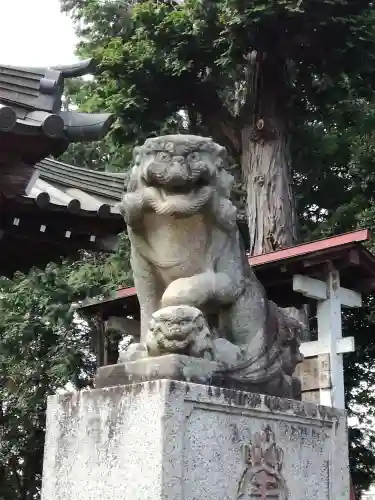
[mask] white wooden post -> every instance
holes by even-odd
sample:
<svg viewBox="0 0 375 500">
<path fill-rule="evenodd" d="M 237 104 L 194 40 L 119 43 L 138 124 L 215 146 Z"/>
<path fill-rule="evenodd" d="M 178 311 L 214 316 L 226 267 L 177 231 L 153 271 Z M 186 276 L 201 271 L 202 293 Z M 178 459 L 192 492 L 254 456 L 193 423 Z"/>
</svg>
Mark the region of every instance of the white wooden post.
<svg viewBox="0 0 375 500">
<path fill-rule="evenodd" d="M 341 409 L 345 408 L 343 353 L 354 351 L 355 345 L 353 337 L 342 338 L 342 324 L 341 307 L 361 307 L 362 299 L 359 293 L 340 287 L 339 272 L 335 269 L 331 268 L 328 273 L 326 282 L 299 275 L 295 275 L 293 279 L 293 290 L 298 292 L 307 297 L 318 300 L 317 314 L 318 330 L 318 341 L 306 342 L 301 345 L 301 351 L 305 357 L 327 356 L 329 361 L 327 368 L 329 383 L 320 389 L 320 405 L 331 406 Z"/>
</svg>

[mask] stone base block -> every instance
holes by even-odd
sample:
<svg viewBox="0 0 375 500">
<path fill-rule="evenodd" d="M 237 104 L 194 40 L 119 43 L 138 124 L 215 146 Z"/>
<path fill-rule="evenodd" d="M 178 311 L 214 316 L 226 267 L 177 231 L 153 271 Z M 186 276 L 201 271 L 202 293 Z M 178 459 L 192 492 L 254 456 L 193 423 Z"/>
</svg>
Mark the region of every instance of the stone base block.
<svg viewBox="0 0 375 500">
<path fill-rule="evenodd" d="M 41 500 L 342 500 L 349 500 L 349 482 L 346 419 L 346 413 L 315 405 L 208 386 L 166 380 L 127 385 L 50 397 L 48 405 L 47 428 Z"/>
<path fill-rule="evenodd" d="M 109 365 L 99 368 L 95 383 L 96 388 L 110 387 L 112 386 L 132 384 L 145 381 L 166 379 L 179 381 L 181 380 L 198 383 L 207 383 L 219 368 L 218 363 L 204 359 L 176 354 L 170 354 L 162 356 L 142 358 L 135 361 L 130 361 L 114 365 Z"/>
</svg>

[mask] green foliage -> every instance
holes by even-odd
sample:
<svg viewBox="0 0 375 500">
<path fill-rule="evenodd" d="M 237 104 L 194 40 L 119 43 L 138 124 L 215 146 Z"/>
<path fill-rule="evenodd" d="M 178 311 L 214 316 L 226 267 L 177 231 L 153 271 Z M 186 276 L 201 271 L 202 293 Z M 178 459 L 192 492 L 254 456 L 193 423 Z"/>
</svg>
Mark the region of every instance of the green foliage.
<svg viewBox="0 0 375 500">
<path fill-rule="evenodd" d="M 103 140 L 87 144 L 81 143 L 71 143 L 68 148 L 57 160 L 76 166 L 95 170 L 111 172 L 122 172 L 127 170 L 131 167 L 132 155 L 132 147 L 127 144 L 121 146 L 113 143 L 112 136 L 110 133 Z"/>
<path fill-rule="evenodd" d="M 128 264 L 129 259 L 127 238 L 123 236 L 119 251 L 112 256 L 82 254 L 81 259 L 75 262 L 65 261 L 62 265 L 50 264 L 44 270 L 32 269 L 27 275 L 17 274 L 12 280 L 2 279 L 0 283 L 1 306 L 0 333 L 0 500 L 26 500 L 39 498 L 44 440 L 46 398 L 67 386 L 77 389 L 91 385 L 95 367 L 95 359 L 92 353 L 89 332 L 95 325 L 86 323 L 78 317 L 74 307 L 88 297 L 107 295 L 121 285 L 132 285 Z"/>
<path fill-rule="evenodd" d="M 292 149 L 295 168 L 295 188 L 297 196 L 298 210 L 305 237 L 315 238 L 349 231 L 358 227 L 374 228 L 373 208 L 375 203 L 374 191 L 375 173 L 375 103 L 354 98 L 350 100 L 336 103 L 334 121 L 327 120 L 301 126 L 294 136 Z"/>
<path fill-rule="evenodd" d="M 345 356 L 345 381 L 346 397 L 349 410 L 349 416 L 357 423 L 349 429 L 350 447 L 350 461 L 353 482 L 358 495 L 362 489 L 366 489 L 374 481 L 375 459 L 374 455 L 375 441 L 374 421 L 375 415 L 375 374 L 373 368 L 375 353 L 375 306 L 373 297 L 367 297 L 362 309 L 345 314 L 344 334 L 349 335 L 355 334 L 356 342 L 356 352 Z"/>
<path fill-rule="evenodd" d="M 59 160 L 77 166 L 102 171 L 117 172 L 126 170 L 131 166 L 132 152 L 133 145 L 129 143 L 121 144 L 114 140 L 114 131 L 117 127 L 113 127 L 109 132 L 102 140 L 88 143 L 71 143 L 68 148 L 59 158 Z M 82 112 L 96 111 L 92 105 L 88 105 L 88 101 L 87 96 L 91 95 L 95 86 L 92 81 L 82 78 L 78 78 L 69 80 L 65 83 L 63 105 L 65 110 L 78 109 Z"/>
</svg>

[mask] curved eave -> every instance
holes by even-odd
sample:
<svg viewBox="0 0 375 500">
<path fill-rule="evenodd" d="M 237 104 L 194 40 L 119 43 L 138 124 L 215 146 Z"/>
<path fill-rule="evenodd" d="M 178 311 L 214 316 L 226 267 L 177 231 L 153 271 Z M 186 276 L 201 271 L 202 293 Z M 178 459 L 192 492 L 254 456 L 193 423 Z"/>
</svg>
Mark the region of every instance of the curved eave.
<svg viewBox="0 0 375 500">
<path fill-rule="evenodd" d="M 28 113 L 22 118 L 17 117 L 11 122 L 8 112 L 2 121 L 2 111 L 7 111 L 13 109 L 8 106 L 2 106 L 0 102 L 0 132 L 11 133 L 17 135 L 27 135 L 44 136 L 49 139 L 54 140 L 64 140 L 70 142 L 87 142 L 101 140 L 108 132 L 114 120 L 114 115 L 109 113 L 99 113 L 95 114 L 74 112 L 61 112 L 57 114 L 38 111 L 32 111 Z"/>
<path fill-rule="evenodd" d="M 44 75 L 50 70 L 54 70 L 60 72 L 65 79 L 74 78 L 84 76 L 88 74 L 93 74 L 96 70 L 96 64 L 93 58 L 89 58 L 70 65 L 59 65 L 46 67 L 20 66 L 6 65 L 0 64 L 0 68 L 2 68 L 14 71 L 18 71 L 23 74 L 40 75 Z"/>
<path fill-rule="evenodd" d="M 82 113 L 74 111 L 69 111 L 65 112 L 63 111 L 58 114 L 64 122 L 64 134 L 70 142 L 81 142 L 101 140 L 108 132 L 115 118 L 113 114 L 109 113 Z"/>
<path fill-rule="evenodd" d="M 95 60 L 92 58 L 88 58 L 88 59 L 80 61 L 77 63 L 70 65 L 60 65 L 52 67 L 52 69 L 56 70 L 61 72 L 64 78 L 75 78 L 84 76 L 90 74 L 94 74 L 96 70 L 97 66 Z"/>
<path fill-rule="evenodd" d="M 46 73 L 49 69 L 57 71 L 61 73 L 64 79 L 75 78 L 81 77 L 90 74 L 95 74 L 97 66 L 95 60 L 92 58 L 87 58 L 89 59 L 82 60 L 70 65 L 59 65 L 48 67 L 10 67 L 12 68 L 30 72 L 31 73 Z"/>
<path fill-rule="evenodd" d="M 44 180 L 54 185 L 63 186 L 66 188 L 75 188 L 99 198 L 105 199 L 110 201 L 112 205 L 119 202 L 123 196 L 124 188 L 124 183 L 126 175 L 123 173 L 111 173 L 73 166 L 59 161 L 46 158 L 35 166 L 40 172 L 40 177 Z"/>
<path fill-rule="evenodd" d="M 76 77 L 91 73 L 95 70 L 95 63 L 93 59 L 88 59 L 72 65 L 43 68 L 0 66 L 0 131 L 18 133 L 22 135 L 40 134 L 52 139 L 64 139 L 70 142 L 80 142 L 101 140 L 107 133 L 114 119 L 113 115 L 108 113 L 82 113 L 74 111 L 61 111 L 61 102 L 65 79 Z"/>
<path fill-rule="evenodd" d="M 67 148 L 69 143 L 65 138 L 57 139 L 51 139 L 40 133 L 30 133 L 30 130 L 25 128 L 23 131 L 28 133 L 22 133 L 15 134 L 11 132 L 4 132 L 0 131 L 0 139 L 1 143 L 0 158 L 4 155 L 6 163 L 9 164 L 11 158 L 15 158 L 17 160 L 29 164 L 31 169 L 35 163 L 50 155 L 57 157 L 63 153 Z"/>
<path fill-rule="evenodd" d="M 90 210 L 81 207 L 81 200 L 73 198 L 67 204 L 53 202 L 50 195 L 46 192 L 40 192 L 35 197 L 27 196 L 19 196 L 12 197 L 8 196 L 4 196 L 5 199 L 21 206 L 37 207 L 41 210 L 57 213 L 65 213 L 79 217 L 90 218 L 96 218 L 116 221 L 116 226 L 118 226 L 120 232 L 126 229 L 126 227 L 122 216 L 116 206 L 111 206 L 105 203 L 100 204 L 97 208 Z"/>
</svg>

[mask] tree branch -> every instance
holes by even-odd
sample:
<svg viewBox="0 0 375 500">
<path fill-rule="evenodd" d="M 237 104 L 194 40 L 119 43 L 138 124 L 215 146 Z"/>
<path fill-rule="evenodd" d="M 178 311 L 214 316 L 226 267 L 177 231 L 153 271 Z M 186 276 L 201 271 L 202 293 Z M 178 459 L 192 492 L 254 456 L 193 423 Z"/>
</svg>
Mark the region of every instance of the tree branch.
<svg viewBox="0 0 375 500">
<path fill-rule="evenodd" d="M 238 161 L 241 153 L 241 137 L 236 118 L 232 115 L 222 102 L 214 86 L 209 82 L 196 82 L 193 89 L 193 101 L 195 105 L 197 113 L 201 115 L 203 124 L 208 130 L 215 141 L 226 147 L 230 155 Z"/>
</svg>

